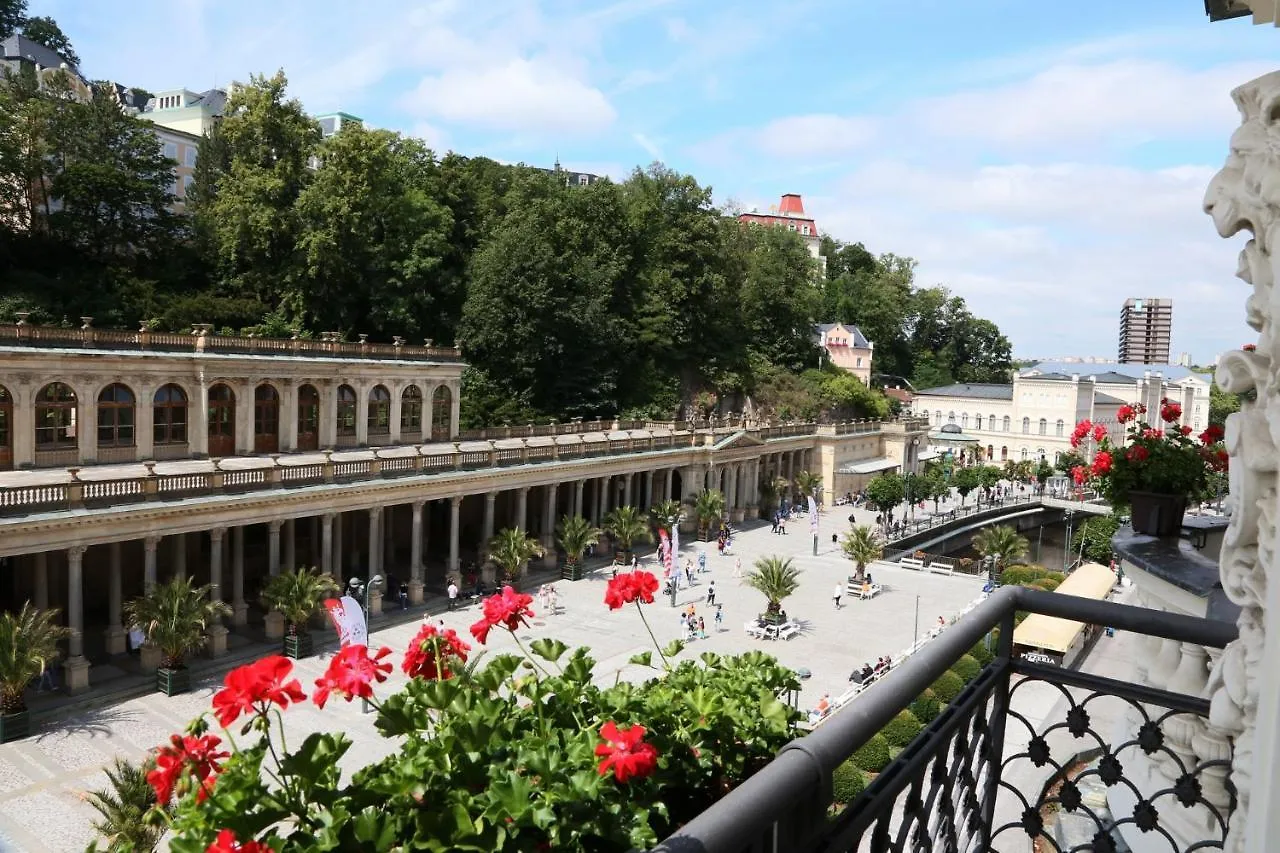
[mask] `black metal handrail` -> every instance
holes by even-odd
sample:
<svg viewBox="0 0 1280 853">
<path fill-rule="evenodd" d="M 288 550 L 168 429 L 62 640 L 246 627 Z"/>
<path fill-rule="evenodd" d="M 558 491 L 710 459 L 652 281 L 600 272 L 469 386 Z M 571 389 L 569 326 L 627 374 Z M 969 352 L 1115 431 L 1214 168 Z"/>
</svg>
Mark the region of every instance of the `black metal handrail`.
<svg viewBox="0 0 1280 853">
<path fill-rule="evenodd" d="M 1093 675 L 1019 661 L 1012 656 L 1015 613 L 1026 611 L 1219 649 L 1237 636 L 1233 624 L 1019 587 L 1003 587 L 810 734 L 787 745 L 770 764 L 653 849 L 658 853 L 786 853 L 796 851 L 994 850 L 995 838 L 1019 831 L 1025 848 L 1029 836 L 1048 838 L 1036 824 L 1040 806 L 1077 807 L 1074 780 L 1064 782 L 1065 795 L 1031 797 L 1002 782 L 1006 721 L 1019 715 L 1009 709 L 1014 676 L 1092 691 L 1082 702 L 1071 701 L 1072 709 L 1085 708 L 1097 696 L 1117 697 L 1133 706 L 1154 727 L 1176 714 L 1208 715 L 1207 700 Z M 830 815 L 833 772 L 995 628 L 1000 628 L 996 657 L 855 800 L 837 815 Z M 1225 815 L 1198 795 L 1198 783 L 1156 792 L 1210 810 L 1225 832 Z M 996 800 L 1003 790 L 1020 797 L 1018 820 L 996 824 Z M 1116 819 L 1115 824 L 1135 823 L 1144 831 L 1163 831 L 1151 807 Z M 1042 765 L 1040 734 L 1031 731 L 1034 752 L 1012 756 Z M 1184 768 L 1183 776 L 1193 778 L 1207 769 L 1224 770 L 1220 761 Z M 1113 767 L 1107 765 L 1093 772 L 1109 785 L 1119 784 Z M 1088 726 L 1088 712 L 1073 711 L 1066 727 Z M 1107 850 L 1104 826 L 1092 849 Z M 1147 705 L 1169 709 L 1163 716 L 1151 717 Z M 1221 838 L 1202 841 L 1203 848 L 1221 847 Z M 1158 743 L 1152 750 L 1174 755 Z M 1114 750 L 1140 744 L 1137 739 Z M 1090 729 L 1095 743 L 1104 740 Z"/>
</svg>

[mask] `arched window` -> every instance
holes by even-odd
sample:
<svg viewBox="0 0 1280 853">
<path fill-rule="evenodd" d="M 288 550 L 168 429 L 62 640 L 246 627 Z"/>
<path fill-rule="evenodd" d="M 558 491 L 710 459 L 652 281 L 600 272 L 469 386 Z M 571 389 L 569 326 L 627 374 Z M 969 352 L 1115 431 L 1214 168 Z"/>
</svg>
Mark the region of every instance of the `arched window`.
<svg viewBox="0 0 1280 853">
<path fill-rule="evenodd" d="M 55 450 L 77 447 L 77 399 L 73 390 L 68 386 L 59 382 L 53 382 L 43 387 L 36 396 L 35 413 L 35 437 L 37 450 Z"/>
<path fill-rule="evenodd" d="M 347 385 L 340 385 L 337 391 L 336 424 L 338 436 L 356 436 L 357 397 L 353 389 Z"/>
<path fill-rule="evenodd" d="M 1038 430 L 1040 435 L 1047 435 L 1047 419 L 1041 418 L 1038 423 Z"/>
<path fill-rule="evenodd" d="M 188 402 L 186 394 L 180 386 L 173 384 L 166 384 L 156 391 L 153 400 L 153 440 L 155 445 L 183 444 L 187 442 L 187 418 Z"/>
<path fill-rule="evenodd" d="M 368 435 L 384 435 L 390 433 L 390 395 L 387 389 L 381 384 L 373 387 L 369 393 L 368 420 Z"/>
<path fill-rule="evenodd" d="M 98 396 L 97 417 L 97 441 L 99 447 L 128 447 L 134 445 L 135 407 L 134 393 L 127 387 L 119 383 L 115 383 L 103 389 Z"/>
<path fill-rule="evenodd" d="M 319 449 L 320 394 L 312 384 L 303 384 L 298 388 L 297 397 L 297 449 L 302 451 Z"/>
<path fill-rule="evenodd" d="M 1005 432 L 1009 432 L 1011 427 L 1011 420 L 1010 416 L 1003 416 L 1002 425 L 1002 430 Z"/>
<path fill-rule="evenodd" d="M 988 431 L 996 432 L 996 416 L 992 415 L 988 417 Z"/>
<path fill-rule="evenodd" d="M 1025 416 L 1022 420 L 1022 434 L 1030 434 L 1030 418 Z"/>
<path fill-rule="evenodd" d="M 962 428 L 967 428 L 969 420 L 969 415 L 966 413 L 961 413 L 961 424 Z"/>
<path fill-rule="evenodd" d="M 1000 457 L 1002 461 L 1008 461 L 1008 450 L 1007 446 L 1002 446 L 1001 451 L 1001 457 Z"/>
<path fill-rule="evenodd" d="M 412 433 L 420 433 L 422 426 L 422 393 L 419 387 L 415 385 L 409 385 L 402 391 L 401 414 L 401 431 Z"/>
<path fill-rule="evenodd" d="M 954 411 L 949 411 L 947 418 L 948 423 L 953 424 L 956 422 L 956 416 Z"/>
<path fill-rule="evenodd" d="M 1065 425 L 1064 420 L 1058 419 L 1056 422 L 1055 428 L 1056 432 L 1055 433 L 1057 437 L 1063 437 Z"/>
<path fill-rule="evenodd" d="M 432 440 L 448 440 L 451 436 L 452 400 L 452 394 L 449 386 L 439 385 L 433 391 L 431 404 L 432 412 Z"/>
<path fill-rule="evenodd" d="M 1020 456 L 1022 461 L 1027 461 L 1029 454 L 1027 447 L 1023 447 L 1020 452 Z"/>
<path fill-rule="evenodd" d="M 0 469 L 10 468 L 12 464 L 12 446 L 13 442 L 12 429 L 12 398 L 5 386 L 0 386 Z"/>
<path fill-rule="evenodd" d="M 280 403 L 279 394 L 273 386 L 264 382 L 255 389 L 254 400 L 254 453 L 273 453 L 279 450 L 279 414 Z"/>
<path fill-rule="evenodd" d="M 974 428 L 980 431 L 983 427 L 983 417 L 979 414 L 975 413 L 974 418 Z"/>
<path fill-rule="evenodd" d="M 987 447 L 986 457 L 989 461 L 994 459 L 994 446 L 989 444 Z"/>
<path fill-rule="evenodd" d="M 936 425 L 942 425 L 942 413 L 940 410 L 936 410 L 934 414 L 934 420 Z"/>
<path fill-rule="evenodd" d="M 211 387 L 208 392 L 208 419 L 207 423 L 208 453 L 214 458 L 233 455 L 235 451 L 235 411 L 236 401 L 234 393 L 228 385 L 218 384 Z"/>
</svg>

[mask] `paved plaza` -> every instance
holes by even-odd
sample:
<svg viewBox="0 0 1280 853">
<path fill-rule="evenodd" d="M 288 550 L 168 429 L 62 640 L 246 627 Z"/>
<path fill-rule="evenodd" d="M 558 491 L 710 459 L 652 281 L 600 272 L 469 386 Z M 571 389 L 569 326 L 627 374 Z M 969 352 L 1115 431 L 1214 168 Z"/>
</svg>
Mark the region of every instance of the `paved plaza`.
<svg viewBox="0 0 1280 853">
<path fill-rule="evenodd" d="M 735 537 L 732 556 L 718 557 L 713 543 L 684 543 L 681 559 L 708 548 L 708 572 L 697 577 L 695 587 L 678 592 L 679 609 L 695 602 L 707 620 L 709 639 L 693 641 L 684 656 L 707 650 L 730 654 L 756 648 L 775 654 L 783 664 L 812 671 L 801 695 L 801 707 L 810 708 L 825 691 L 837 696 L 846 689 L 848 672 L 855 666 L 910 646 L 918 600 L 920 630 L 956 613 L 979 593 L 982 582 L 974 578 L 929 575 L 878 563 L 872 570 L 886 593 L 868 602 L 846 600 L 838 612 L 832 605 L 832 589 L 850 574 L 851 566 L 830 539 L 848 528 L 848 508 L 836 507 L 823 514 L 818 556 L 814 557 L 807 522 L 796 520 L 785 536 L 771 534 L 767 524 L 752 527 Z M 170 698 L 154 694 L 73 715 L 60 722 L 46 724 L 39 735 L 0 747 L 0 851 L 67 851 L 83 849 L 92 837 L 93 810 L 81 799 L 84 792 L 105 784 L 101 768 L 117 755 L 138 759 L 207 708 L 220 679 L 207 677 L 188 695 Z M 634 609 L 611 612 L 602 603 L 608 572 L 602 569 L 578 583 L 557 582 L 559 612 L 553 616 L 540 612 L 520 638 L 526 642 L 543 636 L 593 648 L 601 682 L 644 675 L 642 669 L 628 664 L 629 657 L 652 646 Z M 793 558 L 803 572 L 799 591 L 784 603 L 788 614 L 803 623 L 802 633 L 786 641 L 757 640 L 746 637 L 742 625 L 764 609 L 764 598 L 733 577 L 735 559 L 741 558 L 744 573 L 757 557 L 774 554 Z M 362 765 L 391 752 L 395 744 L 378 736 L 357 703 L 331 702 L 322 712 L 308 703 L 285 713 L 292 744 L 314 729 L 344 729 L 357 744 L 348 755 Z M 646 610 L 658 639 L 664 643 L 679 636 L 678 610 L 662 597 Z M 402 651 L 417 628 L 415 622 L 375 631 L 374 642 Z M 478 615 L 475 604 L 435 617 L 463 633 Z M 328 652 L 298 663 L 297 673 L 306 688 L 324 671 Z M 725 612 L 722 630 L 714 630 L 711 609 L 701 605 L 712 581 Z M 490 634 L 490 650 L 512 651 L 515 645 L 503 631 Z M 383 692 L 392 691 L 404 678 L 397 670 Z"/>
</svg>

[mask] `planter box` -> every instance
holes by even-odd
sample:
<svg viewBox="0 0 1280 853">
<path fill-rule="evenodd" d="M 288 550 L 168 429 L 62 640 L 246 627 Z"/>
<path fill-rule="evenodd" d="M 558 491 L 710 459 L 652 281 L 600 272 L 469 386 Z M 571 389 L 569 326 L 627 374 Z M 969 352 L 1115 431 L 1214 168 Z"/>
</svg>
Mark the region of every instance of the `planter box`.
<svg viewBox="0 0 1280 853">
<path fill-rule="evenodd" d="M 1136 491 L 1131 491 L 1130 496 L 1130 523 L 1135 532 L 1160 537 L 1175 537 L 1180 535 L 1187 504 L 1186 495 L 1170 495 Z"/>
<path fill-rule="evenodd" d="M 283 643 L 284 655 L 295 660 L 310 656 L 313 652 L 313 635 L 309 632 L 303 632 L 295 635 L 285 635 Z"/>
<path fill-rule="evenodd" d="M 0 743 L 6 743 L 29 736 L 30 728 L 29 711 L 24 711 L 7 714 L 0 714 Z"/>
<path fill-rule="evenodd" d="M 566 563 L 561 569 L 561 579 L 572 581 L 581 580 L 585 575 L 585 571 L 581 563 Z"/>
<path fill-rule="evenodd" d="M 170 669 L 162 667 L 157 670 L 157 690 L 165 695 L 172 696 L 187 692 L 190 688 L 190 671 L 185 667 Z"/>
</svg>

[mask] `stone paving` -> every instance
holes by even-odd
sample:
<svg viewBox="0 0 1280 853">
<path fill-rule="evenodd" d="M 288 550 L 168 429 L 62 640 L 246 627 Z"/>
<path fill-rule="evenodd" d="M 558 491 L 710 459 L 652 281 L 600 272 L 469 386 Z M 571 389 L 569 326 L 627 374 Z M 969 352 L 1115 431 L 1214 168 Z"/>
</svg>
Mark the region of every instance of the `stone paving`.
<svg viewBox="0 0 1280 853">
<path fill-rule="evenodd" d="M 809 668 L 814 676 L 804 684 L 801 707 L 811 707 L 825 691 L 838 696 L 852 667 L 885 654 L 894 654 L 910 644 L 918 596 L 921 631 L 943 616 L 954 614 L 979 593 L 981 582 L 973 578 L 930 575 L 878 564 L 873 571 L 887 592 L 870 602 L 847 601 L 837 612 L 830 596 L 835 585 L 844 581 L 852 568 L 830 541 L 849 527 L 847 508 L 837 507 L 823 514 L 818 557 L 814 555 L 806 521 L 793 521 L 786 536 L 771 534 L 767 525 L 752 527 L 736 536 L 732 555 L 719 557 L 710 543 L 707 563 L 711 571 L 698 577 L 695 587 L 678 591 L 679 609 L 693 602 L 707 619 L 709 638 L 691 643 L 686 655 L 708 650 L 729 654 L 759 647 L 777 656 L 784 665 Z M 81 796 L 106 782 L 100 768 L 117 755 L 138 759 L 207 708 L 221 677 L 207 676 L 187 695 L 171 698 L 154 694 L 70 716 L 62 722 L 47 724 L 39 735 L 0 747 L 0 851 L 81 851 L 91 839 L 94 813 Z M 593 649 L 601 682 L 641 674 L 627 659 L 652 646 L 636 613 L 628 610 L 610 613 L 601 602 L 609 573 L 601 569 L 579 583 L 556 582 L 559 607 L 556 615 L 538 614 L 520 638 L 525 642 L 545 636 Z M 784 604 L 789 614 L 803 623 L 803 632 L 787 641 L 756 641 L 743 634 L 743 623 L 764 609 L 763 597 L 733 577 L 735 560 L 741 559 L 744 572 L 758 556 L 775 554 L 793 558 L 802 571 L 800 590 Z M 351 752 L 361 766 L 388 753 L 394 746 L 372 731 L 372 716 L 362 716 L 359 703 L 331 702 L 323 712 L 308 704 L 285 713 L 291 743 L 320 728 L 344 728 L 357 744 Z M 678 610 L 662 597 L 646 613 L 660 642 L 665 642 L 679 635 Z M 401 651 L 417 628 L 411 622 L 375 632 L 373 641 Z M 321 674 L 329 658 L 327 653 L 298 663 L 297 673 L 306 688 Z M 476 618 L 476 605 L 434 617 L 461 632 Z M 724 609 L 723 628 L 715 631 L 712 611 L 701 604 L 712 580 Z M 492 633 L 488 649 L 514 651 L 513 641 L 501 631 Z M 704 543 L 683 543 L 682 557 L 696 558 Z M 384 689 L 394 689 L 404 677 L 397 671 Z"/>
</svg>

